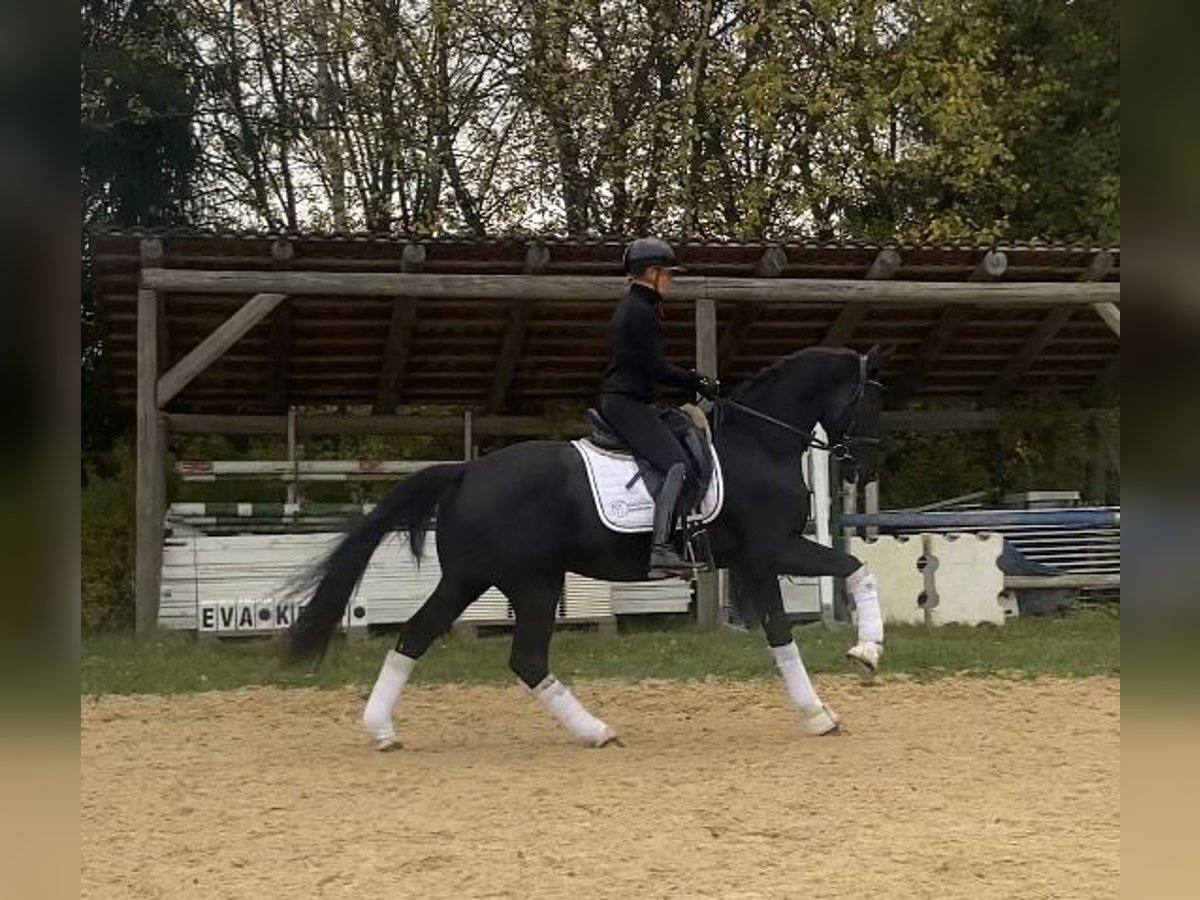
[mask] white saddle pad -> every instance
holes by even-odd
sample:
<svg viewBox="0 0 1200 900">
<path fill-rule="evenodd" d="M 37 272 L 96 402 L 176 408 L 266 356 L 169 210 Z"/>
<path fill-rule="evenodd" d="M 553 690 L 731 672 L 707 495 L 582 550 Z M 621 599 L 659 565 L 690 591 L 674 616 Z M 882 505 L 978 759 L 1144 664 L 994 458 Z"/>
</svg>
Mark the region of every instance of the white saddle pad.
<svg viewBox="0 0 1200 900">
<path fill-rule="evenodd" d="M 583 459 L 598 514 L 605 526 L 614 531 L 624 533 L 649 532 L 653 530 L 654 501 L 641 478 L 631 487 L 626 486 L 637 473 L 637 466 L 631 456 L 601 449 L 584 438 L 572 442 Z M 700 505 L 699 520 L 705 523 L 712 521 L 720 513 L 723 502 L 723 480 L 719 460 L 713 450 L 714 471 L 707 491 Z"/>
</svg>

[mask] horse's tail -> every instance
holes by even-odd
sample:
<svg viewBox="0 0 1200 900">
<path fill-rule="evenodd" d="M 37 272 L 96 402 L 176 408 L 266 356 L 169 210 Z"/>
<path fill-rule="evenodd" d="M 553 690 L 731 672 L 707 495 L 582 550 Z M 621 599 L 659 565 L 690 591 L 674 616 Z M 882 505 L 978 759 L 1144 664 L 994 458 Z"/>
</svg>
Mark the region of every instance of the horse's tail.
<svg viewBox="0 0 1200 900">
<path fill-rule="evenodd" d="M 283 650 L 285 662 L 293 663 L 322 657 L 352 593 L 380 542 L 392 531 L 400 529 L 407 531 L 410 550 L 414 558 L 419 560 L 423 553 L 426 529 L 439 503 L 447 491 L 462 479 L 466 463 L 433 466 L 420 471 L 391 489 L 367 516 L 353 526 L 337 546 L 302 578 L 299 588 L 307 592 L 315 584 L 311 599 L 286 633 Z"/>
</svg>

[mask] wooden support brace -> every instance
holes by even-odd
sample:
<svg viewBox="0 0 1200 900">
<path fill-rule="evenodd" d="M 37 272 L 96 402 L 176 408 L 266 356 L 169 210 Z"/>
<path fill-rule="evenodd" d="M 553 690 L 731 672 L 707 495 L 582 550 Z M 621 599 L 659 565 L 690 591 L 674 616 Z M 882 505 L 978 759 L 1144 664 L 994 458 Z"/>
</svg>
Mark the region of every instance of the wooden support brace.
<svg viewBox="0 0 1200 900">
<path fill-rule="evenodd" d="M 1038 356 L 1066 324 L 1073 313 L 1073 307 L 1056 307 L 1048 312 L 1032 333 L 1005 365 L 1001 372 L 985 392 L 981 400 L 981 406 L 992 407 L 1000 405 L 1007 399 L 1026 372 L 1031 368 Z"/>
<path fill-rule="evenodd" d="M 376 400 L 372 410 L 378 415 L 391 414 L 399 402 L 403 387 L 403 380 L 411 350 L 416 317 L 415 298 L 404 295 L 398 295 L 393 298 L 391 317 L 383 354 L 383 360 Z M 422 271 L 426 258 L 425 246 L 417 243 L 407 243 L 402 251 L 401 270 L 405 273 L 416 273 Z"/>
<path fill-rule="evenodd" d="M 523 346 L 533 307 L 533 299 L 526 297 L 513 301 L 509 314 L 509 320 L 501 348 L 495 375 L 489 391 L 487 406 L 488 412 L 497 412 L 505 403 Z M 549 248 L 542 241 L 534 241 L 527 246 L 524 272 L 528 275 L 536 275 L 546 271 L 551 257 Z"/>
<path fill-rule="evenodd" d="M 1105 322 L 1117 337 L 1119 338 L 1121 334 L 1121 321 L 1120 308 L 1114 303 L 1108 302 L 1093 304 L 1093 309 Z"/>
<path fill-rule="evenodd" d="M 866 315 L 867 304 L 860 301 L 853 301 L 844 305 L 822 340 L 822 345 L 835 347 L 847 344 Z M 879 251 L 865 275 L 865 279 L 873 281 L 891 279 L 901 266 L 901 256 L 896 250 L 887 248 Z"/>
<path fill-rule="evenodd" d="M 928 373 L 933 367 L 960 328 L 970 319 L 975 308 L 967 306 L 950 306 L 943 311 L 937 322 L 923 340 L 907 370 L 898 380 L 894 390 L 888 400 L 889 406 L 895 409 L 905 405 L 912 396 L 919 391 Z"/>
<path fill-rule="evenodd" d="M 764 308 L 762 303 L 747 303 L 738 305 L 731 320 L 721 337 L 717 353 L 717 370 L 724 371 L 736 357 L 751 329 L 760 318 Z M 785 271 L 787 264 L 786 251 L 777 244 L 765 248 L 756 267 L 756 276 L 762 278 L 777 278 Z"/>
<path fill-rule="evenodd" d="M 285 299 L 285 294 L 266 293 L 255 295 L 218 327 L 199 345 L 186 355 L 158 380 L 157 395 L 157 406 L 162 409 L 197 376 L 229 349 Z"/>
</svg>

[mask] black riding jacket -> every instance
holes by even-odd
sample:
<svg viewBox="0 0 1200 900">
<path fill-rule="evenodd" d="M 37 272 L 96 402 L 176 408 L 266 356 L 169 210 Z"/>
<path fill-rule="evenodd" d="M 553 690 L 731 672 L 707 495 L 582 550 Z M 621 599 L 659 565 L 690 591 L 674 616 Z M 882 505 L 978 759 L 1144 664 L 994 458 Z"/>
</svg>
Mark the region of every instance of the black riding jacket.
<svg viewBox="0 0 1200 900">
<path fill-rule="evenodd" d="M 655 386 L 659 384 L 697 391 L 700 382 L 697 375 L 667 362 L 664 357 L 660 315 L 661 294 L 645 285 L 634 283 L 619 303 L 610 323 L 610 357 L 604 372 L 601 392 L 628 396 L 645 403 L 653 403 L 655 396 Z"/>
</svg>

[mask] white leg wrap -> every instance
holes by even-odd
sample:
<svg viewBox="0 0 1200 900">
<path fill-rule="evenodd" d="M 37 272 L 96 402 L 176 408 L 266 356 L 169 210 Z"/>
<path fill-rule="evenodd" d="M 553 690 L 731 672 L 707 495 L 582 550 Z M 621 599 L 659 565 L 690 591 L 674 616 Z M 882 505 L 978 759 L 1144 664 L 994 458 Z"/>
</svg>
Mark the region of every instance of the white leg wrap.
<svg viewBox="0 0 1200 900">
<path fill-rule="evenodd" d="M 884 639 L 884 627 L 878 595 L 878 584 L 874 575 L 864 566 L 846 578 L 846 585 L 853 599 L 857 614 L 858 643 L 871 643 L 882 644 Z"/>
<path fill-rule="evenodd" d="M 362 716 L 363 725 L 374 740 L 378 749 L 385 750 L 397 745 L 392 717 L 394 708 L 406 685 L 416 661 L 394 650 L 389 650 L 368 700 Z"/>
<path fill-rule="evenodd" d="M 539 701 L 547 710 L 571 735 L 575 740 L 588 746 L 599 747 L 615 739 L 617 734 L 605 723 L 588 712 L 567 687 L 551 674 L 532 690 Z"/>
<path fill-rule="evenodd" d="M 839 722 L 833 712 L 821 702 L 815 691 L 799 653 L 798 648 L 794 641 L 784 646 L 771 648 L 777 666 L 784 680 L 790 699 L 801 715 L 801 724 L 806 734 L 814 736 L 826 734 L 836 730 Z"/>
<path fill-rule="evenodd" d="M 820 708 L 821 704 L 800 656 L 797 644 L 793 641 L 786 645 L 771 648 L 778 669 L 784 681 L 790 698 L 797 709 L 805 712 Z"/>
</svg>

